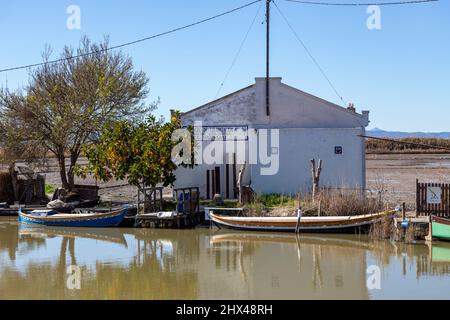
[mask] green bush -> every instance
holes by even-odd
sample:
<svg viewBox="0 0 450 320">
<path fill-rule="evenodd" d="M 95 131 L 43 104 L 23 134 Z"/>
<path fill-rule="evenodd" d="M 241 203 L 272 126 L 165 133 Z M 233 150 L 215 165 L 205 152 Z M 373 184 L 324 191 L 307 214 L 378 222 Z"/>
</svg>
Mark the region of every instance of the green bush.
<svg viewBox="0 0 450 320">
<path fill-rule="evenodd" d="M 56 189 L 53 185 L 47 184 L 45 184 L 45 193 L 48 194 L 52 194 L 53 196 L 53 192 L 54 193 Z"/>
</svg>

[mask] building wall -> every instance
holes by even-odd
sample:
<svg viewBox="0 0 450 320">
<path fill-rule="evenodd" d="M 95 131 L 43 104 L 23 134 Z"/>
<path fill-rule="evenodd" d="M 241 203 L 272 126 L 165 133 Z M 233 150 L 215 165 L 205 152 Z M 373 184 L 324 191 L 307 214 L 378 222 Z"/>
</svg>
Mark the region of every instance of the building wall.
<svg viewBox="0 0 450 320">
<path fill-rule="evenodd" d="M 364 141 L 359 135 L 364 134 L 364 128 L 281 128 L 279 132 L 279 140 L 278 159 L 274 157 L 272 161 L 278 160 L 278 171 L 275 175 L 261 175 L 261 169 L 269 166 L 262 165 L 259 158 L 257 164 L 251 164 L 246 167 L 243 183 L 252 187 L 254 191 L 260 194 L 268 194 L 272 193 L 290 195 L 294 196 L 299 192 L 306 193 L 310 191 L 312 186 L 311 167 L 310 159 L 322 160 L 322 169 L 320 181 L 320 186 L 352 188 L 365 188 L 365 164 Z M 176 170 L 177 181 L 175 183 L 175 187 L 199 186 L 201 197 L 206 198 L 206 170 L 210 170 L 217 166 L 220 168 L 221 195 L 226 198 L 226 182 L 225 165 L 218 164 L 211 165 L 204 164 L 196 166 L 192 169 L 186 168 L 180 168 Z M 230 197 L 233 197 L 232 167 L 230 164 L 229 187 Z M 335 147 L 342 147 L 342 154 L 335 154 Z M 247 145 L 245 149 L 247 164 L 249 150 Z M 241 164 L 237 164 L 236 175 L 238 175 Z M 226 163 L 227 154 L 224 153 L 224 163 Z M 259 129 L 254 135 L 259 136 Z M 250 130 L 250 134 L 254 131 Z"/>
<path fill-rule="evenodd" d="M 322 171 L 319 185 L 330 187 L 365 188 L 365 155 L 363 151 L 364 139 L 357 136 L 364 133 L 363 128 L 350 128 L 346 129 L 340 128 L 293 128 L 280 130 L 279 165 L 279 172 L 275 175 L 260 175 L 261 165 L 251 165 L 251 186 L 258 193 L 266 194 L 271 193 L 294 195 L 298 192 L 309 192 L 312 186 L 311 159 L 322 160 Z M 335 154 L 335 147 L 342 147 L 342 154 Z"/>
<path fill-rule="evenodd" d="M 197 121 L 202 121 L 202 125 L 208 127 L 247 126 L 249 135 L 259 135 L 259 129 L 280 129 L 279 164 L 279 172 L 275 175 L 264 176 L 260 174 L 262 165 L 252 164 L 247 169 L 243 184 L 250 184 L 257 193 L 295 194 L 300 191 L 307 192 L 312 186 L 310 159 L 322 159 L 323 167 L 320 185 L 334 187 L 365 188 L 365 156 L 364 139 L 357 136 L 365 133 L 365 127 L 369 124 L 368 112 L 356 113 L 282 83 L 280 78 L 270 78 L 270 116 L 266 116 L 265 95 L 265 78 L 256 78 L 255 84 L 181 115 L 182 126 L 193 125 Z M 206 170 L 216 167 L 203 164 L 191 169 L 180 168 L 176 172 L 177 180 L 175 184 L 177 187 L 198 186 L 202 197 L 206 197 Z M 225 197 L 225 165 L 218 165 L 221 170 L 221 194 Z M 343 154 L 335 155 L 335 146 L 343 147 Z M 230 180 L 230 195 L 232 196 L 232 184 Z M 240 163 L 237 168 L 237 175 L 240 168 Z M 248 144 L 246 148 L 248 156 Z M 230 179 L 232 172 L 230 167 Z"/>
<path fill-rule="evenodd" d="M 343 128 L 364 127 L 368 126 L 368 112 L 360 114 L 339 106 L 282 83 L 280 78 L 270 78 L 270 116 L 266 116 L 265 93 L 265 78 L 256 78 L 255 84 L 212 102 L 183 114 L 182 119 L 182 125 L 192 125 L 197 120 L 201 120 L 204 126 L 231 125 L 246 125 L 258 127 L 277 128 L 288 128 L 292 127 L 307 128 Z"/>
</svg>

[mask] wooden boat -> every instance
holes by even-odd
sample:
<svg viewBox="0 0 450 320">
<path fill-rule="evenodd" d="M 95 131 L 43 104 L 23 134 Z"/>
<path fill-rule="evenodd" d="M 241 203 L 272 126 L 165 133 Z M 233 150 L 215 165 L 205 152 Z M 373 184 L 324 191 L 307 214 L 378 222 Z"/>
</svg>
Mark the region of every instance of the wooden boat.
<svg viewBox="0 0 450 320">
<path fill-rule="evenodd" d="M 431 233 L 433 238 L 437 238 L 437 239 L 450 241 L 450 219 L 447 219 L 435 216 L 431 216 Z"/>
<path fill-rule="evenodd" d="M 29 213 L 26 213 L 19 209 L 19 222 L 26 223 L 50 226 L 81 227 L 110 227 L 117 226 L 122 222 L 128 211 L 127 207 L 113 211 L 100 213 L 96 212 L 92 212 L 76 214 L 59 213 L 53 210 L 35 210 Z"/>
<path fill-rule="evenodd" d="M 243 230 L 278 231 L 295 232 L 298 224 L 298 228 L 300 232 L 345 233 L 366 232 L 372 224 L 387 217 L 392 217 L 397 211 L 393 210 L 389 211 L 371 214 L 350 216 L 332 216 L 310 217 L 302 217 L 299 222 L 298 217 L 247 217 L 227 216 L 217 215 L 210 211 L 210 219 L 220 228 L 227 228 Z"/>
</svg>

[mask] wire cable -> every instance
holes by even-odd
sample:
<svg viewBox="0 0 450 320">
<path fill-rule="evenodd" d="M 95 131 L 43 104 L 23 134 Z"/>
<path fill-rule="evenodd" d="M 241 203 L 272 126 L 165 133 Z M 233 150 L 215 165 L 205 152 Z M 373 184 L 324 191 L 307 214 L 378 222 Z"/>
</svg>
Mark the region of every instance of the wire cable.
<svg viewBox="0 0 450 320">
<path fill-rule="evenodd" d="M 193 23 L 183 26 L 179 27 L 160 33 L 143 38 L 128 42 L 118 45 L 102 49 L 102 50 L 88 52 L 83 54 L 75 55 L 71 57 L 66 58 L 62 58 L 44 62 L 14 67 L 4 69 L 0 69 L 0 73 L 29 68 L 51 64 L 60 62 L 68 60 L 72 60 L 78 58 L 101 52 L 109 51 L 136 44 L 142 42 L 167 35 L 179 31 L 202 24 L 204 23 L 218 18 L 235 12 L 250 6 L 254 4 L 263 1 L 261 0 L 256 0 L 238 7 L 216 15 Z"/>
<path fill-rule="evenodd" d="M 291 30 L 298 41 L 307 53 L 313 62 L 319 70 L 330 86 L 334 92 L 342 102 L 344 107 L 346 106 L 346 103 L 343 98 L 339 93 L 336 88 L 331 81 L 324 71 L 323 69 L 302 40 L 298 34 L 289 22 L 285 15 L 283 13 L 274 0 L 272 0 L 277 10 L 290 29 Z"/>
<path fill-rule="evenodd" d="M 220 93 L 228 77 L 237 61 L 238 58 L 249 35 L 249 34 L 253 27 L 261 9 L 263 3 L 261 3 L 245 35 L 231 64 L 220 85 L 218 89 L 214 98 L 214 100 L 216 100 Z"/>
<path fill-rule="evenodd" d="M 331 6 L 368 6 L 375 5 L 379 6 L 402 5 L 418 4 L 425 3 L 433 2 L 437 2 L 440 0 L 416 0 L 406 1 L 388 2 L 384 2 L 362 3 L 344 3 L 322 2 L 312 1 L 294 0 L 286 0 L 284 1 L 302 4 L 312 5 Z"/>
</svg>

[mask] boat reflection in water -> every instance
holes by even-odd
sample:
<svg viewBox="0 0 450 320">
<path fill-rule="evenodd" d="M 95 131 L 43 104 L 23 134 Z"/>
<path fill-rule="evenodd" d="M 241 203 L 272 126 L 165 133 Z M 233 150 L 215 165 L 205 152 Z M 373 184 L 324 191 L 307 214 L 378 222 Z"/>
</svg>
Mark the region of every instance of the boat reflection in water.
<svg viewBox="0 0 450 320">
<path fill-rule="evenodd" d="M 41 237 L 44 238 L 61 237 L 67 240 L 79 238 L 103 241 L 120 244 L 127 248 L 127 243 L 123 234 L 120 229 L 112 228 L 80 228 L 82 227 L 65 228 L 48 226 L 44 226 L 21 224 L 19 227 L 19 236 L 29 236 L 37 238 Z"/>
<path fill-rule="evenodd" d="M 239 270 L 240 281 L 236 280 L 232 287 L 235 291 L 237 286 L 248 286 L 253 291 L 249 294 L 262 299 L 264 292 L 270 292 L 271 298 L 277 299 L 290 298 L 295 299 L 310 298 L 367 299 L 369 295 L 366 286 L 366 252 L 372 246 L 365 241 L 355 241 L 353 236 L 300 236 L 285 234 L 247 233 L 228 233 L 215 235 L 210 238 L 211 249 L 218 255 L 217 262 L 227 264 L 231 257 L 231 264 Z M 229 259 L 230 251 L 234 253 Z M 223 279 L 224 283 L 231 279 Z M 259 272 L 253 272 L 255 267 Z M 245 292 L 245 287 L 239 290 Z"/>
<path fill-rule="evenodd" d="M 442 278 L 449 275 L 449 244 L 434 244 L 430 247 L 424 244 L 402 245 L 386 241 L 369 241 L 366 236 L 343 235 L 304 235 L 222 231 L 214 231 L 206 229 L 185 230 L 129 229 L 86 229 L 35 227 L 19 228 L 17 222 L 10 220 L 0 220 L 0 298 L 45 299 L 270 299 L 351 299 L 402 298 L 450 298 L 450 287 Z M 377 265 L 381 271 L 381 290 L 375 290 L 367 286 L 368 266 Z M 68 288 L 68 270 L 73 264 L 81 269 L 80 289 Z"/>
</svg>

